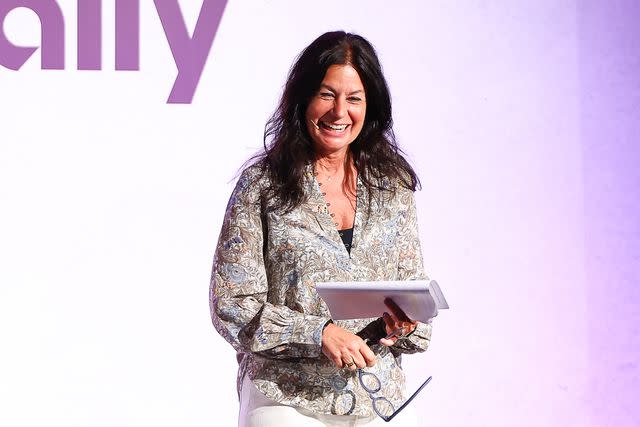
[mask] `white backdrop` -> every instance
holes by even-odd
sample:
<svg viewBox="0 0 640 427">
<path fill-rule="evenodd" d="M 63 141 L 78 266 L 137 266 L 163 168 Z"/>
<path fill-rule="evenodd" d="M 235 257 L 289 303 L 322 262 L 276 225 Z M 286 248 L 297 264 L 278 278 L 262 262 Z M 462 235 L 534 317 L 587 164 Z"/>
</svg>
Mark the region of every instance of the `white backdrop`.
<svg viewBox="0 0 640 427">
<path fill-rule="evenodd" d="M 166 104 L 177 71 L 153 2 L 141 2 L 140 71 L 114 71 L 114 1 L 103 1 L 103 70 L 76 71 L 76 1 L 59 1 L 66 23 L 66 70 L 41 70 L 39 51 L 18 72 L 0 68 L 0 261 L 0 425 L 7 426 L 177 426 L 234 425 L 237 411 L 235 352 L 211 327 L 207 297 L 212 255 L 235 173 L 244 161 L 261 146 L 264 125 L 278 99 L 288 69 L 298 52 L 322 32 L 339 29 L 361 33 L 377 47 L 392 92 L 396 130 L 401 144 L 422 180 L 424 189 L 417 194 L 423 250 L 428 273 L 439 281 L 453 309 L 436 318 L 431 349 L 425 354 L 405 358 L 412 387 L 431 374 L 435 379 L 415 402 L 426 426 L 591 426 L 589 409 L 584 248 L 583 184 L 579 122 L 578 36 L 575 1 L 475 1 L 466 3 L 406 1 L 394 6 L 387 1 L 229 1 L 192 104 Z M 5 19 L 4 32 L 16 45 L 40 45 L 37 16 L 25 9 L 16 9 Z M 201 2 L 180 1 L 189 28 L 194 28 Z"/>
</svg>

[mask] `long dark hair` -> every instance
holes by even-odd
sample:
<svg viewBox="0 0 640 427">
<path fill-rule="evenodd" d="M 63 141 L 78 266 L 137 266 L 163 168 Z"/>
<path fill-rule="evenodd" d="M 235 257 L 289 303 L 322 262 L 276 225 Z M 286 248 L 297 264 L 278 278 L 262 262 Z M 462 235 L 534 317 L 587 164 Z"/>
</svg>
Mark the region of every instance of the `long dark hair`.
<svg viewBox="0 0 640 427">
<path fill-rule="evenodd" d="M 302 51 L 291 68 L 278 107 L 265 126 L 264 139 L 264 150 L 249 161 L 260 167 L 262 173 L 269 176 L 271 184 L 267 196 L 275 201 L 275 209 L 289 211 L 302 203 L 306 196 L 302 185 L 306 166 L 315 159 L 313 142 L 308 132 L 305 119 L 306 109 L 311 99 L 316 93 L 330 65 L 350 65 L 357 71 L 364 86 L 367 106 L 363 128 L 357 138 L 349 145 L 350 153 L 358 173 L 370 196 L 383 191 L 394 190 L 388 182 L 395 182 L 413 191 L 420 187 L 420 182 L 415 172 L 403 156 L 396 142 L 392 127 L 392 111 L 390 93 L 374 48 L 368 41 L 359 35 L 337 31 L 323 34 Z"/>
</svg>

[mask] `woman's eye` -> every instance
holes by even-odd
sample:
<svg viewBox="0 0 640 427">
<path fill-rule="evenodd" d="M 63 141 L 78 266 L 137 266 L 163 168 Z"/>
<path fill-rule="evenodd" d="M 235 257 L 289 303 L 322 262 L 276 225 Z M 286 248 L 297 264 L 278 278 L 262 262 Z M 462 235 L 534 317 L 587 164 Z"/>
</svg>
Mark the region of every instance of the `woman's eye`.
<svg viewBox="0 0 640 427">
<path fill-rule="evenodd" d="M 351 102 L 357 103 L 362 101 L 363 100 L 359 97 L 350 97 L 347 99 Z"/>
<path fill-rule="evenodd" d="M 328 92 L 321 92 L 319 95 L 320 97 L 324 99 L 328 99 L 333 98 L 333 94 Z"/>
</svg>

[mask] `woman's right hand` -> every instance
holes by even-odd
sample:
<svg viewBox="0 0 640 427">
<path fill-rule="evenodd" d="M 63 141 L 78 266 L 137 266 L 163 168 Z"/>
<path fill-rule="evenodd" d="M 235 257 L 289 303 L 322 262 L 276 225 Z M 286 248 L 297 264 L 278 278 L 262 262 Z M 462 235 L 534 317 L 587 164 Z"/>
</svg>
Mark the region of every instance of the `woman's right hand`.
<svg viewBox="0 0 640 427">
<path fill-rule="evenodd" d="M 376 356 L 362 338 L 330 322 L 323 331 L 322 338 L 322 352 L 340 369 L 344 367 L 354 370 L 361 368 L 374 366 L 376 362 Z"/>
</svg>

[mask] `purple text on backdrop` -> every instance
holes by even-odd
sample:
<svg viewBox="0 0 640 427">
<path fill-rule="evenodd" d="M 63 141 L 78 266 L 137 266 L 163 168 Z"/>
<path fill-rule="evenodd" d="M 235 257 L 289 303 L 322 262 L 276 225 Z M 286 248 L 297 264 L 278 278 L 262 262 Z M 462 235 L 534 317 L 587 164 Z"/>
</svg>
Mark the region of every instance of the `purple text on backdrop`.
<svg viewBox="0 0 640 427">
<path fill-rule="evenodd" d="M 199 15 L 192 36 L 189 34 L 178 0 L 154 0 L 156 10 L 162 25 L 178 71 L 177 76 L 167 102 L 172 103 L 191 103 L 206 62 L 226 4 L 228 0 L 203 0 Z M 10 42 L 4 33 L 3 24 L 8 13 L 17 8 L 22 7 L 30 9 L 38 16 L 41 26 L 41 69 L 49 69 L 60 70 L 65 68 L 65 42 L 63 13 L 55 0 L 1 0 L 0 5 L 0 65 L 18 71 L 39 47 L 17 46 Z M 115 0 L 115 70 L 139 70 L 139 0 Z M 78 33 L 77 70 L 101 70 L 102 41 L 101 36 L 101 0 L 78 0 L 77 25 Z"/>
</svg>

